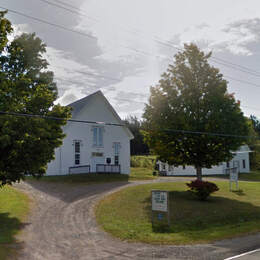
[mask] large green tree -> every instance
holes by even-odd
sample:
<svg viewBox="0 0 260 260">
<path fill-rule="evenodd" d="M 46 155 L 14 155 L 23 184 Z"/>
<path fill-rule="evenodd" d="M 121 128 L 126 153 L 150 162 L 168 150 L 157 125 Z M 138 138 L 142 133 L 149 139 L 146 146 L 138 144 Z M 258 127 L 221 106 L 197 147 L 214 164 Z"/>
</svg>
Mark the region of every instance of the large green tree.
<svg viewBox="0 0 260 260">
<path fill-rule="evenodd" d="M 231 135 L 247 136 L 248 132 L 248 125 L 244 116 L 240 109 L 240 102 L 235 100 L 234 95 L 227 92 L 227 82 L 220 73 L 218 69 L 210 65 L 208 61 L 212 53 L 205 54 L 194 44 L 186 44 L 183 51 L 176 54 L 174 63 L 170 65 L 167 70 L 162 76 L 158 85 L 150 88 L 151 94 L 143 116 L 146 128 L 145 139 L 152 151 L 158 155 L 159 159 L 175 166 L 184 165 L 191 165 L 195 167 L 197 172 L 197 178 L 202 180 L 202 168 L 209 168 L 222 162 L 232 159 L 232 151 L 236 150 L 246 140 Z M 214 133 L 228 135 L 228 136 L 215 135 Z M 178 130 L 183 130 L 190 131 L 185 133 Z"/>
<path fill-rule="evenodd" d="M 59 105 L 53 105 L 58 96 L 56 84 L 53 80 L 54 74 L 47 70 L 48 63 L 43 56 L 46 51 L 46 45 L 34 34 L 23 34 L 10 42 L 7 37 L 12 31 L 11 23 L 4 17 L 5 12 L 0 12 L 0 111 L 8 114 L 0 114 L 0 186 L 24 179 L 23 178 L 25 174 L 30 174 L 37 177 L 45 173 L 47 163 L 51 161 L 54 157 L 54 149 L 62 144 L 62 139 L 64 136 L 62 129 L 62 125 L 66 124 L 66 120 L 70 115 L 70 109 Z M 61 120 L 52 120 L 50 119 L 11 115 L 10 113 L 40 115 L 44 117 L 55 117 L 63 119 Z"/>
</svg>

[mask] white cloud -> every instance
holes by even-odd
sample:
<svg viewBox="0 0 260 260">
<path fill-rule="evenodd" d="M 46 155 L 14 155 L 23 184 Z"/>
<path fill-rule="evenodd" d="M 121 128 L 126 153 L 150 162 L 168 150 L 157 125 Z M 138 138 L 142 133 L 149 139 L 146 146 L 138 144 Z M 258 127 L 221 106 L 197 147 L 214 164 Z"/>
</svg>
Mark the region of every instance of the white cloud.
<svg viewBox="0 0 260 260">
<path fill-rule="evenodd" d="M 51 47 L 46 47 L 46 58 L 50 64 L 48 68 L 49 70 L 54 71 L 55 79 L 58 84 L 57 84 L 59 92 L 59 98 L 57 102 L 61 103 L 62 105 L 66 105 L 73 101 L 73 97 L 80 98 L 89 94 L 95 91 L 98 87 L 95 83 L 96 78 L 93 76 L 98 74 L 88 66 L 73 60 L 73 54 L 71 53 L 55 49 Z"/>
<path fill-rule="evenodd" d="M 251 67 L 249 63 L 253 63 L 253 69 L 258 65 L 257 47 L 253 50 L 252 46 L 260 42 L 259 33 L 260 1 L 228 0 L 211 1 L 205 0 L 184 0 L 180 1 L 164 0 L 160 1 L 156 0 L 109 0 L 89 0 L 82 2 L 81 9 L 88 17 L 81 16 L 71 22 L 71 28 L 80 30 L 97 37 L 97 42 L 84 38 L 84 44 L 81 37 L 67 33 L 69 37 L 64 33 L 64 39 L 69 39 L 65 51 L 57 45 L 53 48 L 47 48 L 51 68 L 55 73 L 58 84 L 60 96 L 59 101 L 65 104 L 77 98 L 92 92 L 99 88 L 103 89 L 105 93 L 121 115 L 132 114 L 141 115 L 143 107 L 137 104 L 117 99 L 121 95 L 126 95 L 121 92 L 129 93 L 128 97 L 134 98 L 131 93 L 141 93 L 149 96 L 149 86 L 156 84 L 162 72 L 166 70 L 169 60 L 177 50 L 161 44 L 157 41 L 166 42 L 173 41 L 176 46 L 183 48 L 183 43 L 194 42 L 206 51 L 213 50 L 213 56 L 225 58 L 232 62 Z M 99 75 L 103 75 L 118 78 L 118 81 L 106 81 L 83 73 L 89 72 Z M 48 45 L 48 36 L 52 43 L 57 43 L 61 40 L 55 38 L 56 34 L 47 35 L 48 31 L 44 26 L 46 33 L 46 40 Z M 220 66 L 221 71 L 227 72 L 232 77 L 235 72 Z M 244 101 L 247 94 L 240 90 L 238 94 Z M 231 83 L 232 89 L 236 90 L 237 84 Z M 72 37 L 74 45 L 69 51 Z M 84 57 L 85 48 L 90 52 Z M 234 77 L 241 78 L 240 72 Z M 143 100 L 139 97 L 137 101 Z"/>
<path fill-rule="evenodd" d="M 242 0 L 232 1 L 221 0 L 216 2 L 203 0 L 194 1 L 188 0 L 180 1 L 176 2 L 169 0 L 158 1 L 154 0 L 145 0 L 141 1 L 137 0 L 128 1 L 114 0 L 109 1 L 103 0 L 97 1 L 91 0 L 85 2 L 80 8 L 96 18 L 98 22 L 90 24 L 87 18 L 82 17 L 78 27 L 82 29 L 86 28 L 90 29 L 97 38 L 99 44 L 105 53 L 102 58 L 113 60 L 122 59 L 124 56 L 129 57 L 129 53 L 133 58 L 138 54 L 124 47 L 128 46 L 137 50 L 145 50 L 146 52 L 159 55 L 157 45 L 154 39 L 155 36 L 165 41 L 169 40 L 175 35 L 180 35 L 180 39 L 179 46 L 183 46 L 183 43 L 190 42 L 204 42 L 208 43 L 209 47 L 218 51 L 227 50 L 234 54 L 249 55 L 251 54 L 246 45 L 255 40 L 254 36 L 248 31 L 225 31 L 225 27 L 238 20 L 252 18 L 260 15 L 260 1 L 250 0 L 250 6 Z"/>
<path fill-rule="evenodd" d="M 19 36 L 23 33 L 25 33 L 29 31 L 29 26 L 26 24 L 14 24 L 12 25 L 13 29 L 13 31 L 9 36 L 8 34 L 8 39 L 10 42 L 14 40 L 14 38 Z"/>
</svg>

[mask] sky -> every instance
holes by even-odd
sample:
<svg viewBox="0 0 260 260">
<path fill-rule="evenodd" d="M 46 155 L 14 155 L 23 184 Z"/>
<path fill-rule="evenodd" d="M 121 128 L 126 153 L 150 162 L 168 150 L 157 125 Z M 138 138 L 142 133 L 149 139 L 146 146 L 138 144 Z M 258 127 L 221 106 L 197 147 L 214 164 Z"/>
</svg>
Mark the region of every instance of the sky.
<svg viewBox="0 0 260 260">
<path fill-rule="evenodd" d="M 118 113 L 123 118 L 132 115 L 141 118 L 144 107 L 148 100 L 151 86 L 155 86 L 158 82 L 161 75 L 173 61 L 178 48 L 183 48 L 184 43 L 194 42 L 205 52 L 213 51 L 213 58 L 209 60 L 213 66 L 217 67 L 228 81 L 228 91 L 235 94 L 236 99 L 240 100 L 242 109 L 246 115 L 253 114 L 260 118 L 260 0 L 220 0 L 216 1 L 200 0 L 141 0 L 70 0 L 1 0 L 0 7 L 9 9 L 8 17 L 14 26 L 16 35 L 25 32 L 34 32 L 47 44 L 47 51 L 46 56 L 49 63 L 49 70 L 54 71 L 59 93 L 58 103 L 65 105 L 96 91 L 101 90 Z M 18 12 L 33 17 L 64 27 L 71 31 L 64 30 L 11 12 Z"/>
</svg>

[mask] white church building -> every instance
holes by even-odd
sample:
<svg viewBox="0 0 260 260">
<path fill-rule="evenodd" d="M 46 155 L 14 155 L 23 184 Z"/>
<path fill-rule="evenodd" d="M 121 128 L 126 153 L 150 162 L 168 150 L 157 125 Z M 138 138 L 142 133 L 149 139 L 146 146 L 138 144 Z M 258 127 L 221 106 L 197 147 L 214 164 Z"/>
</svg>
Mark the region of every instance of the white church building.
<svg viewBox="0 0 260 260">
<path fill-rule="evenodd" d="M 88 96 L 70 104 L 68 106 L 72 107 L 72 121 L 68 121 L 63 130 L 66 135 L 61 146 L 55 150 L 55 159 L 48 164 L 46 175 L 61 175 L 83 173 L 105 173 L 103 172 L 129 174 L 130 172 L 130 140 L 134 138 L 129 129 L 125 126 L 116 112 L 100 90 Z"/>
<path fill-rule="evenodd" d="M 203 168 L 202 171 L 202 175 L 215 175 L 228 174 L 232 168 L 233 169 L 242 173 L 248 173 L 250 172 L 250 168 L 249 153 L 251 152 L 248 146 L 244 145 L 240 147 L 238 151 L 233 152 L 233 157 L 231 161 L 227 162 L 223 162 L 216 166 L 212 166 L 212 168 Z M 159 172 L 161 175 L 172 176 L 196 176 L 196 169 L 192 166 L 183 166 L 175 167 L 166 163 L 165 163 L 158 161 L 157 164 L 158 164 Z"/>
</svg>

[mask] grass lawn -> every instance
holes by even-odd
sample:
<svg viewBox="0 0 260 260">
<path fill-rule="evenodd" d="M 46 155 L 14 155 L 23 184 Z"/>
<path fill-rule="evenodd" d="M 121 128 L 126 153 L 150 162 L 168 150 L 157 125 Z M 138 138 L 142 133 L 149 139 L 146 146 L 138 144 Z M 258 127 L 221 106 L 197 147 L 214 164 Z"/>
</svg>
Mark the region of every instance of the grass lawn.
<svg viewBox="0 0 260 260">
<path fill-rule="evenodd" d="M 121 181 L 126 181 L 145 180 L 149 180 L 154 179 L 157 177 L 152 175 L 153 170 L 146 168 L 131 168 L 131 172 L 130 176 L 123 174 L 94 174 L 96 173 L 80 174 L 67 175 L 57 176 L 43 176 L 43 177 L 38 180 L 40 181 L 59 182 L 68 183 L 81 183 L 85 184 L 98 183 L 110 182 Z M 27 175 L 26 180 L 34 180 L 36 179 L 32 177 Z"/>
<path fill-rule="evenodd" d="M 29 198 L 23 193 L 11 187 L 0 188 L 0 259 L 2 260 L 8 258 L 10 255 L 15 253 L 14 250 L 10 246 L 11 244 L 16 242 L 15 236 L 23 226 L 23 222 L 25 219 L 29 211 Z"/>
<path fill-rule="evenodd" d="M 243 173 L 239 174 L 239 180 L 254 181 L 259 181 L 260 183 L 260 171 L 253 171 L 249 173 Z"/>
<path fill-rule="evenodd" d="M 138 167 L 145 168 L 154 169 L 156 158 L 157 157 L 152 155 L 146 156 L 137 155 L 135 156 L 131 156 L 131 162 L 130 160 L 131 166 L 132 167 Z"/>
<path fill-rule="evenodd" d="M 96 215 L 98 223 L 102 226 L 104 230 L 121 239 L 131 241 L 138 241 L 159 244 L 181 244 L 204 243 L 212 241 L 260 231 L 260 183 L 246 182 L 239 183 L 240 192 L 229 192 L 229 182 L 216 182 L 220 190 L 205 202 L 197 201 L 190 193 L 186 192 L 187 188 L 184 182 L 174 183 L 160 183 L 141 185 L 124 189 L 105 198 L 96 206 Z M 152 189 L 170 190 L 171 226 L 167 232 L 160 232 L 157 230 L 153 230 L 151 222 L 151 202 L 150 193 Z"/>
<path fill-rule="evenodd" d="M 260 171 L 259 171 L 255 170 L 257 171 L 252 171 L 249 173 L 239 173 L 239 180 L 248 181 L 255 181 L 260 182 Z M 212 176 L 204 176 L 207 177 L 212 177 L 222 179 L 229 179 L 229 175 L 214 175 Z"/>
<path fill-rule="evenodd" d="M 156 179 L 157 177 L 152 175 L 153 171 L 152 169 L 146 168 L 131 168 L 130 180 L 149 180 Z"/>
</svg>

